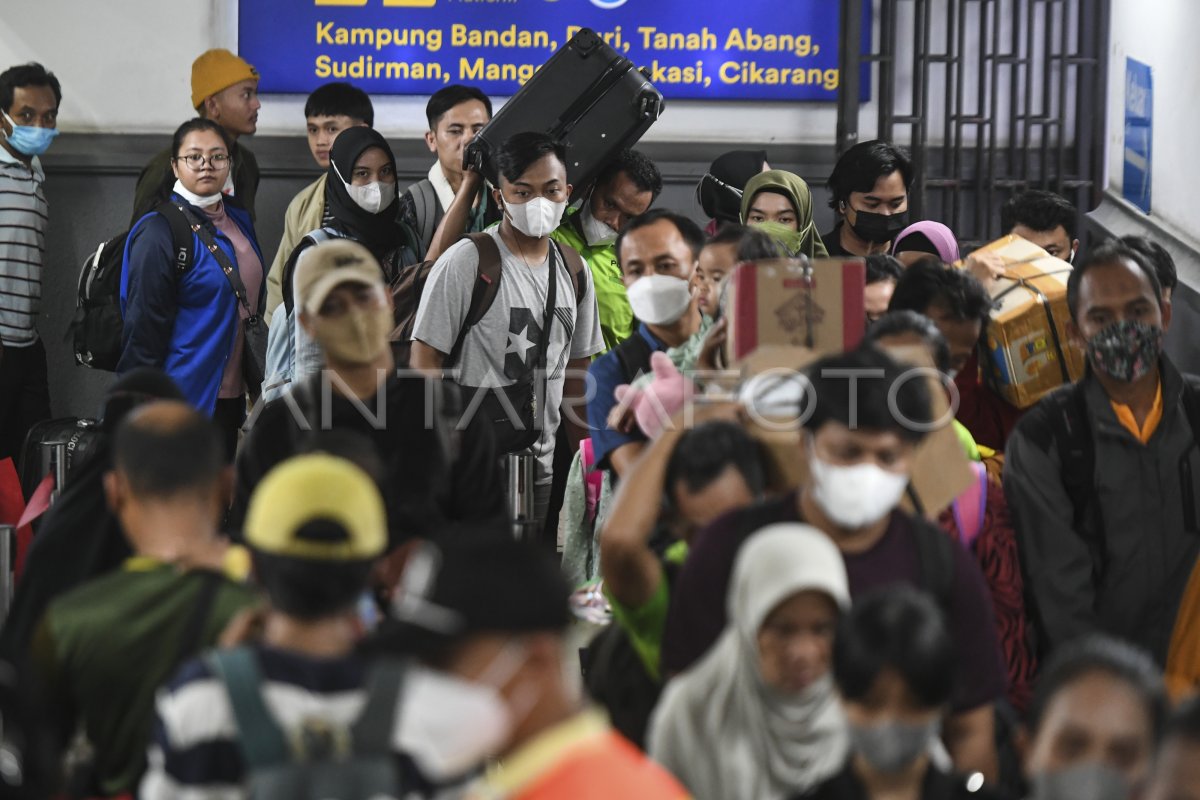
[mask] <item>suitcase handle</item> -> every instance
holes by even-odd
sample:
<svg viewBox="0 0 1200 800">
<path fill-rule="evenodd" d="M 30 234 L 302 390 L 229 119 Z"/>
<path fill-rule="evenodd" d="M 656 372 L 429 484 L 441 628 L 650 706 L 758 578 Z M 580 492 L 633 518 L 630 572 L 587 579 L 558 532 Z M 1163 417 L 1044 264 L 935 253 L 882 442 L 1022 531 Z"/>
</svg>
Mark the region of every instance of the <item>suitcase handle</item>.
<svg viewBox="0 0 1200 800">
<path fill-rule="evenodd" d="M 601 75 L 562 113 L 547 133 L 553 138 L 561 142 L 571 132 L 579 120 L 616 85 L 619 80 L 633 68 L 632 62 L 623 57 L 611 63 Z"/>
</svg>

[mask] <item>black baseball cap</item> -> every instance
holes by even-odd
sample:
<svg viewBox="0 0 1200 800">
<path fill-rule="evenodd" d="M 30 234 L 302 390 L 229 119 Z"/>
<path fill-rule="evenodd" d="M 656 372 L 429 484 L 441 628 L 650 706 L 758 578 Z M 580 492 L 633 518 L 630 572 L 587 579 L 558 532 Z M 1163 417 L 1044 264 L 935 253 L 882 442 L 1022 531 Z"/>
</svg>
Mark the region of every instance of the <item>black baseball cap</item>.
<svg viewBox="0 0 1200 800">
<path fill-rule="evenodd" d="M 571 620 L 568 602 L 570 590 L 557 562 L 538 547 L 512 539 L 506 530 L 486 528 L 460 531 L 450 541 L 422 544 L 407 564 L 399 589 L 390 606 L 388 618 L 363 644 L 364 651 L 421 656 L 444 649 L 478 633 L 505 633 L 560 632 L 567 628 Z"/>
</svg>

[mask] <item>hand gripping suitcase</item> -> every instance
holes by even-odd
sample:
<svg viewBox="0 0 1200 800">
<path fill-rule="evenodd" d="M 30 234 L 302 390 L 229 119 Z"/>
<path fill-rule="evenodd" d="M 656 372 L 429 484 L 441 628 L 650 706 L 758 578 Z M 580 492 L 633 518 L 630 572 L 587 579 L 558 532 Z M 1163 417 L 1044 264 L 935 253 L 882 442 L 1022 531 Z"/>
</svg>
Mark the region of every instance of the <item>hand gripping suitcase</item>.
<svg viewBox="0 0 1200 800">
<path fill-rule="evenodd" d="M 513 134 L 531 131 L 545 132 L 566 146 L 568 177 L 574 188 L 572 201 L 580 199 L 605 163 L 621 149 L 633 146 L 657 119 L 665 106 L 661 93 L 651 84 L 646 73 L 635 68 L 630 60 L 620 55 L 592 30 L 584 28 L 546 62 L 477 135 L 464 152 L 465 165 L 478 169 L 493 185 L 498 185 L 498 171 L 493 158 L 502 144 Z"/>
</svg>

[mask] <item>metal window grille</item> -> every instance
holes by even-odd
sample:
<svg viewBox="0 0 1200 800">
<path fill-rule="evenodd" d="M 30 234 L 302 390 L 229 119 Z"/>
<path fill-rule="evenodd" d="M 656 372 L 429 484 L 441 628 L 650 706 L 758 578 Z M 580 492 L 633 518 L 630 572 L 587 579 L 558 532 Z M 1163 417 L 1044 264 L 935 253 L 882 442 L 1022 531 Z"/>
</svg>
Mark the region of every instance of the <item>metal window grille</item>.
<svg viewBox="0 0 1200 800">
<path fill-rule="evenodd" d="M 909 196 L 912 217 L 942 220 L 966 244 L 978 244 L 1000 236 L 999 208 L 1008 197 L 1025 189 L 1042 188 L 1061 193 L 1074 203 L 1082 215 L 1099 203 L 1104 184 L 1109 0 L 875 0 L 878 28 L 869 54 L 861 54 L 862 2 L 843 0 L 841 7 L 841 71 L 837 137 L 838 154 L 862 139 L 882 138 L 910 148 L 916 176 Z M 878 112 L 874 137 L 860 134 L 859 86 L 870 68 Z"/>
</svg>

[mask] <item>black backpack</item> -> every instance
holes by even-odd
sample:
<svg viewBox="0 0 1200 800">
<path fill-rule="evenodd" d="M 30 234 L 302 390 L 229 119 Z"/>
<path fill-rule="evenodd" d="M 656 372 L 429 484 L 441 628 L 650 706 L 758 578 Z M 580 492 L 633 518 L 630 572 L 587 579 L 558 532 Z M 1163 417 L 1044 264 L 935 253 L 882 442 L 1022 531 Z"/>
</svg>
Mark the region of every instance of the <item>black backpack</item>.
<svg viewBox="0 0 1200 800">
<path fill-rule="evenodd" d="M 77 365 L 108 371 L 115 371 L 122 352 L 123 320 L 120 305 L 120 288 L 125 245 L 131 231 L 127 230 L 100 245 L 85 261 L 80 272 L 77 291 L 77 309 L 69 328 L 68 336 L 72 341 Z M 181 209 L 165 201 L 154 210 L 166 218 L 171 227 L 178 276 L 187 271 L 192 261 L 192 231 Z"/>
</svg>

